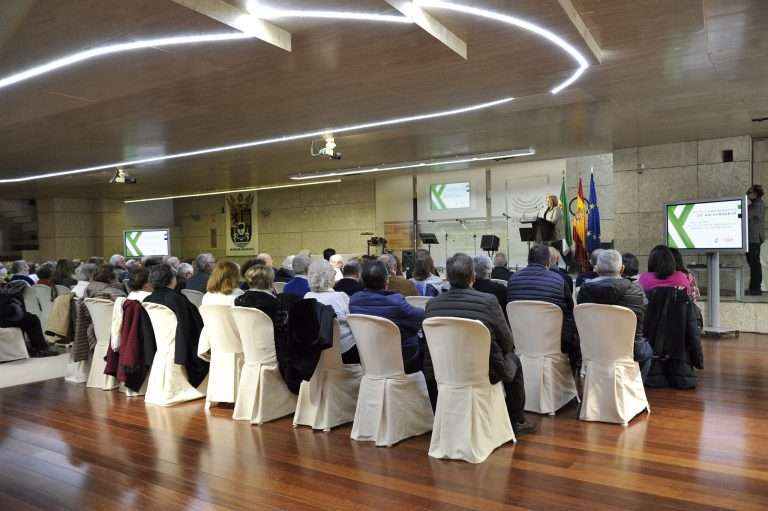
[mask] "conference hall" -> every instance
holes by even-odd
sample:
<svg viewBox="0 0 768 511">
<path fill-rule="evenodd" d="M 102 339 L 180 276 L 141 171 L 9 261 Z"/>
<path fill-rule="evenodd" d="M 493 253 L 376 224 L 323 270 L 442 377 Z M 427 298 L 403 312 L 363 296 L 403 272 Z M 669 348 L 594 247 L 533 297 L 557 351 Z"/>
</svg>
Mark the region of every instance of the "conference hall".
<svg viewBox="0 0 768 511">
<path fill-rule="evenodd" d="M 768 0 L 1 0 L 0 16 L 0 510 L 200 510 L 691 511 L 768 509 L 768 253 L 764 191 L 768 178 Z"/>
</svg>

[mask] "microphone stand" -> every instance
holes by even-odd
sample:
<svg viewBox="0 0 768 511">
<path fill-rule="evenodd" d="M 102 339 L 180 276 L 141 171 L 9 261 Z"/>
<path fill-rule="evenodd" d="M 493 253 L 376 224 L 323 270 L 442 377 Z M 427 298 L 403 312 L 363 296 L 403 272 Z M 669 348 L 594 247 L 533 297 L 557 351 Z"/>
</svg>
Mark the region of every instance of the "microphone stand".
<svg viewBox="0 0 768 511">
<path fill-rule="evenodd" d="M 502 215 L 505 218 L 506 224 L 507 250 L 507 255 L 506 253 L 507 260 L 509 263 L 511 245 L 510 244 L 511 240 L 511 236 L 509 228 L 510 221 L 511 217 L 505 212 L 503 212 Z"/>
</svg>

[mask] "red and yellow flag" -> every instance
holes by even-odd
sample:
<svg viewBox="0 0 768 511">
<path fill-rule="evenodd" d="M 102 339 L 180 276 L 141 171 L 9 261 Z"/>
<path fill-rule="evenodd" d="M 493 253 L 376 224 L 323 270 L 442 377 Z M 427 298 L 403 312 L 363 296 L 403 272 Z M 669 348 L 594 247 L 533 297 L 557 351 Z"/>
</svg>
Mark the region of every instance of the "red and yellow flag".
<svg viewBox="0 0 768 511">
<path fill-rule="evenodd" d="M 582 180 L 579 176 L 578 188 L 578 192 L 575 203 L 573 222 L 573 240 L 575 248 L 575 258 L 577 263 L 582 271 L 588 271 L 588 257 L 586 247 L 587 237 L 588 209 L 583 190 Z"/>
</svg>

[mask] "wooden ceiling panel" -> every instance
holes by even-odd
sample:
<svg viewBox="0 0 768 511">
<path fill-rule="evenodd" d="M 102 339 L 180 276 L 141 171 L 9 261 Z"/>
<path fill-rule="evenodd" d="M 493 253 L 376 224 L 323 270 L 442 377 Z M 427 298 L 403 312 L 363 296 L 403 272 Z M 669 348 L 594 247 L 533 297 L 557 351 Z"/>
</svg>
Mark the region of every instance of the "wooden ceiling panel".
<svg viewBox="0 0 768 511">
<path fill-rule="evenodd" d="M 97 192 L 112 197 L 183 192 L 284 181 L 290 173 L 534 146 L 541 158 L 593 153 L 625 146 L 748 134 L 760 135 L 768 128 L 750 123 L 750 116 L 765 110 L 768 78 L 768 2 L 740 0 L 572 0 L 603 52 L 602 64 L 592 66 L 580 81 L 557 97 L 546 92 L 575 71 L 574 62 L 554 46 L 527 33 L 493 21 L 437 10 L 430 11 L 437 20 L 468 43 L 468 60 L 463 60 L 417 26 L 344 21 L 280 19 L 273 23 L 292 33 L 293 51 L 288 53 L 257 40 L 161 48 L 113 56 L 82 64 L 0 90 L 0 176 L 75 168 L 158 154 L 164 154 L 444 109 L 511 96 L 519 100 L 491 111 L 337 136 L 343 162 L 311 160 L 308 140 L 161 163 L 133 170 L 141 182 L 134 187 L 105 186 L 110 172 L 0 188 L 0 196 L 84 195 Z M 6 0 L 16 3 L 17 21 L 0 35 L 0 76 L 94 45 L 167 35 L 232 31 L 228 27 L 168 0 L 66 0 L 52 1 Z M 472 5 L 517 15 L 554 31 L 589 57 L 590 52 L 557 0 L 477 0 Z M 330 8 L 395 14 L 384 0 L 273 0 L 285 8 Z M 233 5 L 243 7 L 242 0 L 228 0 Z"/>
</svg>

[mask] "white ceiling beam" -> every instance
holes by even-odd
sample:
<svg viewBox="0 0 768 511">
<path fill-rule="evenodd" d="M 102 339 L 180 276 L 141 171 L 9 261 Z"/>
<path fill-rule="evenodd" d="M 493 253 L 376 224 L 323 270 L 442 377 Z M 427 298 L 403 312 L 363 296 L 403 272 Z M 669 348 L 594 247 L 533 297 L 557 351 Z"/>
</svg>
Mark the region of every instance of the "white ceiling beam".
<svg viewBox="0 0 768 511">
<path fill-rule="evenodd" d="M 421 28 L 441 42 L 450 49 L 463 58 L 467 60 L 467 43 L 460 38 L 422 8 L 416 5 L 411 0 L 384 0 L 389 4 L 406 16 L 410 17 Z"/>
<path fill-rule="evenodd" d="M 602 63 L 602 50 L 601 48 L 573 4 L 571 0 L 557 0 L 563 9 L 572 23 L 579 33 L 587 46 L 598 63 Z"/>
<path fill-rule="evenodd" d="M 245 33 L 250 34 L 259 39 L 287 51 L 291 51 L 291 34 L 285 30 L 267 21 L 263 20 L 221 0 L 173 0 L 174 2 Z"/>
</svg>

